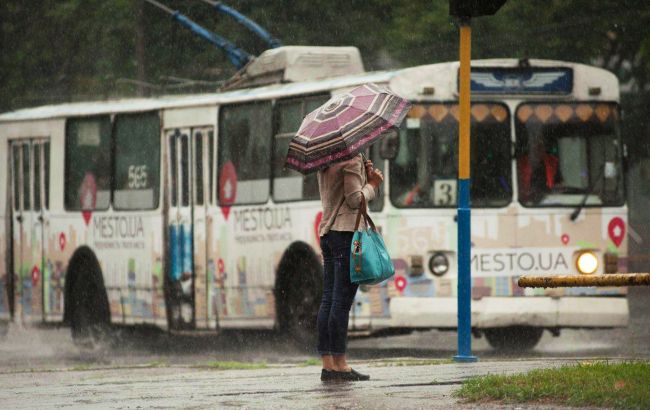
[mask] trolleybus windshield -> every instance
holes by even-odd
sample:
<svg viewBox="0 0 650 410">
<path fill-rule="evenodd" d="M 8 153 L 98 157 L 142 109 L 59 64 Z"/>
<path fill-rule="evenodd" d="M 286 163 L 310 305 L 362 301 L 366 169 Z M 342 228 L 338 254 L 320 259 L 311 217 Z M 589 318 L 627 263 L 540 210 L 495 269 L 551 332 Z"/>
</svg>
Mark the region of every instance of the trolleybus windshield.
<svg viewBox="0 0 650 410">
<path fill-rule="evenodd" d="M 623 185 L 622 152 L 620 139 L 617 133 L 618 110 L 616 104 L 590 103 L 541 103 L 537 104 L 523 104 L 518 107 L 516 115 L 517 161 L 517 171 L 520 202 L 525 206 L 533 207 L 554 206 L 576 207 L 584 202 L 586 206 L 621 206 L 624 201 Z"/>
<path fill-rule="evenodd" d="M 431 208 L 436 207 L 456 207 L 456 188 L 458 156 L 458 104 L 452 103 L 447 104 L 437 103 L 435 104 L 416 104 L 412 108 L 400 135 L 400 147 L 397 156 L 390 164 L 390 197 L 394 205 L 398 207 Z M 473 207 L 502 207 L 510 203 L 512 197 L 511 170 L 511 147 L 509 113 L 505 105 L 493 103 L 478 103 L 471 106 L 471 202 Z"/>
</svg>

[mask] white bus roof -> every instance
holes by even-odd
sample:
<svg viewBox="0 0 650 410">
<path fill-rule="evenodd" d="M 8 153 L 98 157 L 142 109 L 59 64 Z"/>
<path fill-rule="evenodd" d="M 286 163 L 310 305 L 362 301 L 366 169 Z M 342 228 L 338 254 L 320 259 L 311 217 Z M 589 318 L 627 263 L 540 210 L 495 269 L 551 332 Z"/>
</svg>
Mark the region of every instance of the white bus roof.
<svg viewBox="0 0 650 410">
<path fill-rule="evenodd" d="M 494 68 L 513 69 L 526 67 L 547 69 L 558 68 L 571 69 L 573 74 L 573 87 L 570 93 L 562 95 L 538 93 L 510 95 L 504 92 L 476 94 L 472 94 L 473 99 L 503 100 L 508 99 L 526 99 L 585 100 L 618 101 L 619 97 L 618 79 L 614 74 L 602 68 L 576 63 L 552 60 L 530 59 L 523 60 L 508 58 L 510 59 L 489 59 L 472 61 L 472 68 Z M 446 101 L 458 99 L 458 79 L 459 61 L 403 69 L 396 72 L 390 81 L 390 88 L 401 96 L 415 101 L 430 100 Z M 476 79 L 472 73 L 472 82 Z"/>
<path fill-rule="evenodd" d="M 133 98 L 104 101 L 71 103 L 34 107 L 0 114 L 0 122 L 26 121 L 53 118 L 87 116 L 109 113 L 140 112 L 170 108 L 215 105 L 287 97 L 298 95 L 319 93 L 331 90 L 343 89 L 370 82 L 387 84 L 392 91 L 405 98 L 416 101 L 447 101 L 457 99 L 457 75 L 459 66 L 459 62 L 447 62 L 383 72 L 376 72 L 305 82 L 288 83 L 216 93 L 157 97 L 153 98 Z M 502 100 L 508 98 L 551 98 L 569 100 L 591 100 L 618 101 L 620 95 L 616 76 L 607 70 L 587 65 L 551 60 L 529 59 L 524 62 L 532 67 L 566 67 L 574 70 L 574 83 L 573 92 L 566 96 L 536 96 L 520 95 L 513 97 L 502 94 L 479 96 L 493 100 Z M 472 60 L 472 67 L 521 67 L 521 60 L 513 59 Z M 598 94 L 594 95 L 594 89 L 598 89 Z"/>
<path fill-rule="evenodd" d="M 368 82 L 383 83 L 388 81 L 392 73 L 386 72 L 376 72 L 353 76 L 349 76 L 309 82 L 281 84 L 216 93 L 165 96 L 149 98 L 133 98 L 103 101 L 69 103 L 28 108 L 0 114 L 0 122 L 33 120 L 50 118 L 84 116 L 89 116 L 107 113 L 140 112 L 176 107 L 186 107 L 222 104 L 286 97 L 294 95 L 312 94 L 334 89 L 350 87 Z"/>
<path fill-rule="evenodd" d="M 365 73 L 360 53 L 356 47 L 291 46 L 284 46 L 264 51 L 260 56 L 256 58 L 234 77 L 226 83 L 225 89 L 237 89 L 277 83 L 313 81 L 322 79 L 361 74 Z"/>
</svg>

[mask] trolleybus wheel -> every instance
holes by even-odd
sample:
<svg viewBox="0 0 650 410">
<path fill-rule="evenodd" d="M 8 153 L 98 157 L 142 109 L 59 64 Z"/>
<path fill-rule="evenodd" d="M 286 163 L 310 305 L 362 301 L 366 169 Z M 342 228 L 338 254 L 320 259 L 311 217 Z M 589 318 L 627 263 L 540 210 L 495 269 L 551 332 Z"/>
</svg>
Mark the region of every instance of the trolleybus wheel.
<svg viewBox="0 0 650 410">
<path fill-rule="evenodd" d="M 543 334 L 543 328 L 523 326 L 514 326 L 510 327 L 485 329 L 484 334 L 490 346 L 497 350 L 506 351 L 525 351 L 532 350 L 540 340 Z"/>
<path fill-rule="evenodd" d="M 69 276 L 72 280 L 71 288 L 67 295 L 66 301 L 71 302 L 69 317 L 71 328 L 71 334 L 75 344 L 84 347 L 95 348 L 108 342 L 110 334 L 110 312 L 102 275 L 97 259 L 90 249 L 82 247 L 73 257 L 70 262 Z"/>
<path fill-rule="evenodd" d="M 322 292 L 322 267 L 320 259 L 308 244 L 301 242 L 295 242 L 287 248 L 279 264 L 276 277 L 275 294 L 277 322 L 279 330 L 298 343 L 300 347 L 311 348 L 316 340 L 316 318 L 320 304 Z"/>
</svg>

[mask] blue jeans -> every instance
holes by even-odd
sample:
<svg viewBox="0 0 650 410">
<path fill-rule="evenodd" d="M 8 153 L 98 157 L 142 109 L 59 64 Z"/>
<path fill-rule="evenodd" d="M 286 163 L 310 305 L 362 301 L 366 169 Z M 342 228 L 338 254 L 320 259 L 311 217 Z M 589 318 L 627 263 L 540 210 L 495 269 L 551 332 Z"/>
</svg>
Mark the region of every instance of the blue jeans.
<svg viewBox="0 0 650 410">
<path fill-rule="evenodd" d="M 351 283 L 349 271 L 350 263 L 350 248 L 354 232 L 331 231 L 321 237 L 320 242 L 323 254 L 324 265 L 323 278 L 324 285 L 322 299 L 317 318 L 318 336 L 318 344 L 317 348 L 320 355 L 344 355 L 346 349 L 349 314 L 358 286 Z"/>
</svg>

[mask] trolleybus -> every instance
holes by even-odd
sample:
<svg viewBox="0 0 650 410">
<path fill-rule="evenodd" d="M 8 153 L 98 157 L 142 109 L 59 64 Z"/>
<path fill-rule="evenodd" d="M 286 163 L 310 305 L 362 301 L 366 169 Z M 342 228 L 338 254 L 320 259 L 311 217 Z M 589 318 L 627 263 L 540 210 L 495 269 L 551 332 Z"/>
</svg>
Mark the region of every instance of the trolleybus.
<svg viewBox="0 0 650 410">
<path fill-rule="evenodd" d="M 360 288 L 351 313 L 350 330 L 369 334 L 417 329 L 454 329 L 456 325 L 456 196 L 458 113 L 458 61 L 382 72 L 365 73 L 358 50 L 352 47 L 282 47 L 265 52 L 219 92 L 210 94 L 63 104 L 24 109 L 0 115 L 0 256 L 0 318 L 30 323 L 61 322 L 70 323 L 74 337 L 85 337 L 111 324 L 151 324 L 170 331 L 239 328 L 275 328 L 297 332 L 312 326 L 320 300 L 321 262 L 317 228 L 322 214 L 315 175 L 302 176 L 283 167 L 288 144 L 305 115 L 334 96 L 362 83 L 374 82 L 411 101 L 413 105 L 401 129 L 370 148 L 369 156 L 386 176 L 379 196 L 372 204 L 373 219 L 382 232 L 394 262 L 397 275 L 381 285 Z M 629 319 L 625 288 L 522 289 L 515 282 L 520 275 L 626 272 L 627 218 L 623 179 L 624 148 L 618 131 L 620 118 L 618 79 L 611 73 L 588 65 L 546 60 L 495 59 L 472 61 L 471 83 L 472 327 L 495 347 L 508 347 L 516 330 L 518 347 L 533 347 L 546 329 L 557 335 L 562 328 L 624 327 Z"/>
</svg>

